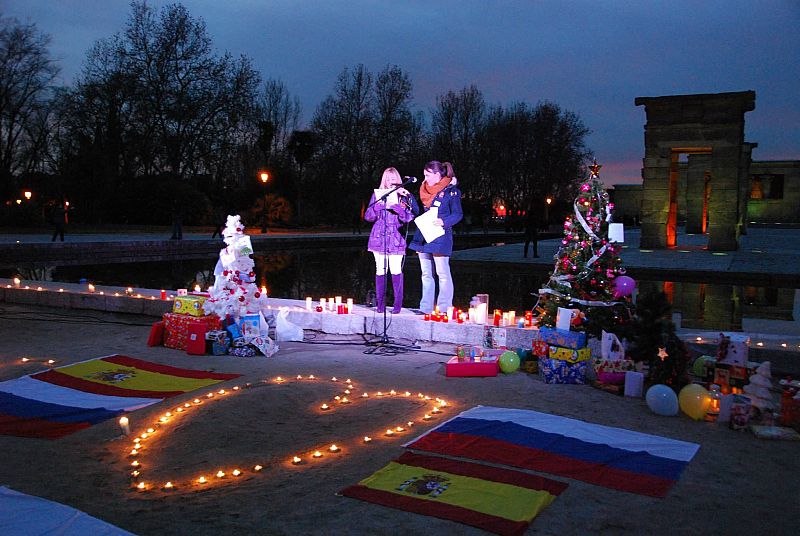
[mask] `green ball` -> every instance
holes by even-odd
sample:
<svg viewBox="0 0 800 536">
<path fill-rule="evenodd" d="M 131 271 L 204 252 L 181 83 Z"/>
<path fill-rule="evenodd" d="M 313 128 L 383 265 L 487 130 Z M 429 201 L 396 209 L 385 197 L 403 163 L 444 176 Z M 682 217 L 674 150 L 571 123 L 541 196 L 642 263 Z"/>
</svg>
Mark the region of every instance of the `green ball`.
<svg viewBox="0 0 800 536">
<path fill-rule="evenodd" d="M 705 377 L 706 371 L 706 367 L 710 367 L 717 360 L 713 357 L 705 355 L 702 355 L 697 358 L 693 364 L 692 369 L 692 373 L 696 376 L 701 377 Z"/>
<path fill-rule="evenodd" d="M 510 351 L 506 351 L 499 357 L 498 361 L 500 369 L 503 373 L 509 374 L 514 372 L 518 370 L 520 365 L 520 361 L 519 357 L 516 352 Z"/>
</svg>

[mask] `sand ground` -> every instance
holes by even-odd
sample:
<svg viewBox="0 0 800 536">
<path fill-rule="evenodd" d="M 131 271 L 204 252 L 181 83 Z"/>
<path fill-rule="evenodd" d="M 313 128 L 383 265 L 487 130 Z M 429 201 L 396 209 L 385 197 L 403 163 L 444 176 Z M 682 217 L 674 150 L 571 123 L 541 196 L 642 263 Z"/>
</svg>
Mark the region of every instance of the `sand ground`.
<svg viewBox="0 0 800 536">
<path fill-rule="evenodd" d="M 456 413 L 479 404 L 530 409 L 697 443 L 702 447 L 666 499 L 645 497 L 552 476 L 569 484 L 568 489 L 531 524 L 528 534 L 796 534 L 800 499 L 800 442 L 766 441 L 716 424 L 652 415 L 643 400 L 619 397 L 586 386 L 546 385 L 536 377 L 521 372 L 490 378 L 445 378 L 443 365 L 451 345 L 424 345 L 422 351 L 397 355 L 365 355 L 357 337 L 316 335 L 315 342 L 328 344 L 285 343 L 273 358 L 195 357 L 162 347 L 149 348 L 145 344 L 152 318 L 91 312 L 64 311 L 41 322 L 47 311 L 33 307 L 3 304 L 0 315 L 0 381 L 43 370 L 41 362 L 19 363 L 22 356 L 57 360 L 59 365 L 117 353 L 171 365 L 243 374 L 223 387 L 252 383 L 254 387 L 192 409 L 191 413 L 160 429 L 140 455 L 147 480 L 185 482 L 223 467 L 265 465 L 264 471 L 202 488 L 183 485 L 173 492 L 131 490 L 128 472 L 131 439 L 123 437 L 113 419 L 57 441 L 0 436 L 0 485 L 72 506 L 140 535 L 267 534 L 271 535 L 396 534 L 484 534 L 478 529 L 337 496 L 337 492 L 371 474 L 402 453 L 401 444 Z M 450 403 L 443 417 L 428 423 L 419 422 L 396 438 L 384 438 L 382 430 L 412 420 L 417 421 L 429 406 L 415 397 L 376 397 L 373 393 L 392 389 L 441 397 Z M 165 412 L 194 397 L 192 393 L 131 413 L 134 433 L 153 423 Z M 330 377 L 353 380 L 355 395 L 367 390 L 372 396 L 324 414 L 317 409 L 344 388 Z M 343 452 L 295 467 L 286 462 L 291 456 L 333 444 L 343 446 Z M 263 383 L 279 375 L 290 379 L 298 374 L 318 376 L 315 382 Z M 368 446 L 359 441 L 365 434 L 376 438 Z M 78 315 L 97 319 L 77 323 Z"/>
</svg>

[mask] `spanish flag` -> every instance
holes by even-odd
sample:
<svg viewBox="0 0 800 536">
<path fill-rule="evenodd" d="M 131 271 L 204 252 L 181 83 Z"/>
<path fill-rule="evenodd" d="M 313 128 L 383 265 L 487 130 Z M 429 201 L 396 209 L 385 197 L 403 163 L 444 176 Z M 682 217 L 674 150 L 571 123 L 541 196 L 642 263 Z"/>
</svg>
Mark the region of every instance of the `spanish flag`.
<svg viewBox="0 0 800 536">
<path fill-rule="evenodd" d="M 179 368 L 119 355 L 101 357 L 0 383 L 0 435 L 54 439 L 68 435 L 124 413 L 154 404 L 164 399 L 197 389 L 210 387 L 220 382 L 238 377 L 240 375 Z"/>
<path fill-rule="evenodd" d="M 566 488 L 567 484 L 522 472 L 449 459 L 422 455 L 406 452 L 398 459 L 357 484 L 342 491 L 343 495 L 390 507 L 459 522 L 501 535 L 516 535 L 524 532 L 532 520 Z"/>
</svg>

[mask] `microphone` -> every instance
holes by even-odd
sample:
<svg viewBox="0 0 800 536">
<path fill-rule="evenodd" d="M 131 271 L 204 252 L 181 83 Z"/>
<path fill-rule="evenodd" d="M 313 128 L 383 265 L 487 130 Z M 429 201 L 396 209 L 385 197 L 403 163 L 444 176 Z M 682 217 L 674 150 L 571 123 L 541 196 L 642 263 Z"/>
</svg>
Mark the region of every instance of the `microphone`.
<svg viewBox="0 0 800 536">
<path fill-rule="evenodd" d="M 415 177 L 411 176 L 405 176 L 404 179 L 403 183 L 404 185 L 406 184 L 415 183 L 419 180 Z"/>
</svg>

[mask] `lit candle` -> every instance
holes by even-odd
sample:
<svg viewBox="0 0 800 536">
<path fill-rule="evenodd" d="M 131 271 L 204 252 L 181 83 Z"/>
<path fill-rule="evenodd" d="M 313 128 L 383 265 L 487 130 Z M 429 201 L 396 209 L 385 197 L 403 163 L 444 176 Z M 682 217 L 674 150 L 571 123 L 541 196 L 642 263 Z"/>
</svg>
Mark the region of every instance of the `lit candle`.
<svg viewBox="0 0 800 536">
<path fill-rule="evenodd" d="M 455 308 L 452 306 L 451 306 L 447 308 L 447 316 L 448 318 L 452 318 L 454 319 Z"/>
<path fill-rule="evenodd" d="M 49 359 L 46 363 L 51 365 L 55 363 L 55 360 L 51 359 Z"/>
<path fill-rule="evenodd" d="M 335 303 L 337 306 L 342 304 L 342 297 L 340 296 L 336 296 L 335 299 Z"/>
<path fill-rule="evenodd" d="M 169 481 L 164 484 L 164 489 L 166 490 L 170 490 L 174 488 L 173 482 Z"/>
<path fill-rule="evenodd" d="M 431 416 L 427 414 L 426 414 L 423 416 L 423 420 L 427 420 L 426 421 L 431 419 Z"/>
<path fill-rule="evenodd" d="M 394 435 L 394 431 L 391 429 L 387 429 L 386 431 L 386 435 L 389 436 L 390 436 Z"/>
<path fill-rule="evenodd" d="M 224 389 L 220 389 L 218 392 L 218 394 L 222 395 L 226 394 L 226 391 Z"/>
<path fill-rule="evenodd" d="M 152 434 L 156 431 L 152 428 L 149 428 L 145 431 L 149 434 Z"/>
<path fill-rule="evenodd" d="M 29 360 L 30 362 L 30 359 L 26 357 L 24 357 L 20 360 L 24 363 L 28 362 Z"/>
<path fill-rule="evenodd" d="M 137 486 L 137 489 L 141 490 L 145 490 L 146 488 L 146 486 L 144 482 L 139 482 Z"/>
<path fill-rule="evenodd" d="M 92 293 L 95 291 L 95 286 L 93 284 L 89 284 L 88 287 L 87 286 L 89 292 Z"/>
<path fill-rule="evenodd" d="M 338 452 L 341 450 L 336 444 L 332 444 L 329 448 L 329 451 L 332 452 Z"/>
<path fill-rule="evenodd" d="M 284 380 L 281 376 L 279 376 L 274 380 L 278 383 L 280 383 L 284 382 Z"/>
<path fill-rule="evenodd" d="M 302 375 L 297 375 L 296 379 L 298 380 L 302 380 L 303 379 Z"/>
<path fill-rule="evenodd" d="M 241 475 L 241 471 L 239 469 L 235 469 L 232 471 L 232 475 L 237 477 Z"/>
<path fill-rule="evenodd" d="M 135 468 L 139 467 L 141 465 L 139 461 L 137 460 L 133 460 L 130 465 Z"/>
<path fill-rule="evenodd" d="M 140 471 L 136 470 L 135 470 L 130 473 L 131 478 L 132 477 L 138 477 L 140 475 Z"/>
<path fill-rule="evenodd" d="M 122 416 L 119 420 L 119 425 L 124 435 L 129 435 L 130 433 L 129 418 L 126 416 Z"/>
<path fill-rule="evenodd" d="M 362 394 L 362 398 L 368 398 L 369 396 L 367 392 L 366 392 Z"/>
<path fill-rule="evenodd" d="M 204 476 L 202 476 L 198 478 L 198 483 L 203 484 L 207 482 L 207 480 Z"/>
<path fill-rule="evenodd" d="M 261 294 L 265 297 L 267 297 L 267 287 L 262 285 L 261 290 Z"/>
<path fill-rule="evenodd" d="M 440 413 L 441 410 L 438 407 L 434 406 L 431 412 L 434 414 Z"/>
<path fill-rule="evenodd" d="M 401 432 L 405 430 L 402 426 L 398 426 L 394 429 L 398 432 Z"/>
<path fill-rule="evenodd" d="M 363 440 L 366 444 L 367 443 L 372 441 L 372 438 L 368 436 L 364 436 Z"/>
<path fill-rule="evenodd" d="M 320 408 L 324 411 L 329 409 L 329 406 L 327 404 L 323 403 Z"/>
<path fill-rule="evenodd" d="M 349 404 L 350 402 L 347 397 L 343 397 L 340 402 L 340 403 L 345 404 Z"/>
<path fill-rule="evenodd" d="M 335 311 L 336 309 L 336 304 L 333 297 L 329 297 L 331 298 L 328 298 L 328 302 L 329 310 L 331 311 Z"/>
<path fill-rule="evenodd" d="M 322 457 L 322 453 L 319 451 L 315 451 L 312 456 L 315 458 L 320 458 Z"/>
<path fill-rule="evenodd" d="M 201 286 L 198 284 L 197 283 L 194 287 L 194 292 L 198 293 L 201 292 Z"/>
<path fill-rule="evenodd" d="M 160 296 L 162 300 L 166 300 L 167 296 L 166 290 L 162 289 L 160 292 Z"/>
<path fill-rule="evenodd" d="M 131 455 L 135 455 L 138 454 L 138 450 L 134 448 L 130 452 Z"/>
<path fill-rule="evenodd" d="M 257 472 L 261 471 L 263 468 L 263 466 L 259 464 L 258 464 L 254 466 L 253 470 Z"/>
<path fill-rule="evenodd" d="M 404 392 L 404 396 L 409 397 L 411 396 L 411 393 L 409 391 L 405 391 L 407 392 Z"/>
<path fill-rule="evenodd" d="M 192 402 L 197 405 L 201 404 L 203 402 L 200 399 L 196 398 L 192 401 Z"/>
<path fill-rule="evenodd" d="M 319 305 L 324 313 L 325 309 L 326 311 L 326 298 L 321 298 L 320 301 Z"/>
<path fill-rule="evenodd" d="M 314 378 L 316 377 L 312 374 L 313 375 L 309 375 L 309 379 L 312 380 L 316 379 Z"/>
<path fill-rule="evenodd" d="M 339 380 L 334 376 L 334 377 L 331 378 L 331 381 L 335 382 Z"/>
<path fill-rule="evenodd" d="M 312 309 L 312 298 L 310 297 L 306 297 L 306 309 L 307 311 L 311 311 Z"/>
<path fill-rule="evenodd" d="M 17 287 L 19 287 L 21 283 L 21 282 L 20 278 L 16 277 L 14 277 L 13 280 L 14 285 Z"/>
<path fill-rule="evenodd" d="M 348 298 L 346 301 L 347 312 L 350 313 L 352 312 L 353 308 L 353 300 L 352 298 Z"/>
<path fill-rule="evenodd" d="M 216 474 L 216 475 L 218 478 L 222 478 L 226 475 L 225 474 L 222 470 L 219 470 Z"/>
<path fill-rule="evenodd" d="M 345 383 L 349 384 L 351 384 L 351 379 L 349 378 L 345 380 Z M 349 385 L 349 387 L 353 387 L 350 385 Z"/>
</svg>

